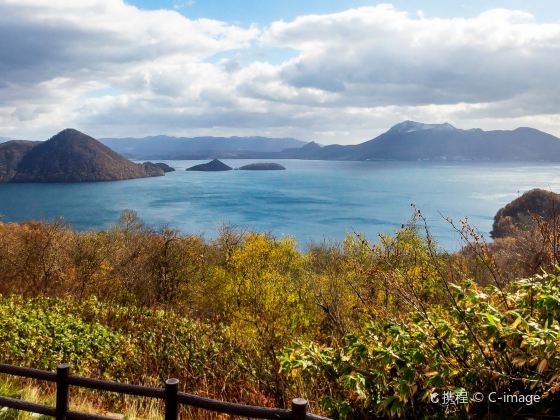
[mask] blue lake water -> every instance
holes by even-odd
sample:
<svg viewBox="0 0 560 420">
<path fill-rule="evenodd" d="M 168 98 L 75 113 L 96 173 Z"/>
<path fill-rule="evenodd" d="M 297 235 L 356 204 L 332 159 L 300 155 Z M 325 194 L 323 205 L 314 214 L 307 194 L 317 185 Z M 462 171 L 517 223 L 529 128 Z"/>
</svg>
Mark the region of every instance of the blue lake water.
<svg viewBox="0 0 560 420">
<path fill-rule="evenodd" d="M 303 249 L 309 241 L 340 240 L 348 233 L 361 232 L 373 240 L 379 232 L 392 232 L 408 220 L 412 213 L 410 204 L 415 203 L 427 217 L 433 235 L 444 249 L 458 248 L 458 239 L 441 214 L 457 220 L 466 216 L 486 236 L 491 229 L 493 216 L 499 208 L 526 190 L 536 187 L 560 191 L 560 164 L 497 164 L 463 163 L 452 164 L 413 162 L 337 162 L 287 160 L 278 162 L 287 167 L 286 171 L 187 172 L 183 170 L 201 161 L 165 161 L 178 170 L 161 177 L 113 182 L 66 184 L 0 184 L 0 213 L 4 221 L 18 221 L 30 219 L 49 220 L 59 217 L 78 229 L 98 229 L 110 226 L 124 209 L 135 209 L 143 220 L 151 225 L 167 224 L 186 233 L 195 233 L 213 237 L 220 224 L 225 223 L 248 229 L 296 237 Z M 253 160 L 222 160 L 234 168 Z"/>
</svg>

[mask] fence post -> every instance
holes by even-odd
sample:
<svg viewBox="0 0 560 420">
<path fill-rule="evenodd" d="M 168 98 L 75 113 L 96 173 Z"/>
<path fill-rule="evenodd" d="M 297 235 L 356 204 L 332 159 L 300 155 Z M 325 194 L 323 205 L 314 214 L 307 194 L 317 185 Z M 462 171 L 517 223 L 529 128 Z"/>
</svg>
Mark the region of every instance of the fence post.
<svg viewBox="0 0 560 420">
<path fill-rule="evenodd" d="M 70 363 L 62 363 L 57 367 L 56 388 L 56 420 L 65 420 L 69 409 L 69 386 L 68 379 L 70 372 Z"/>
<path fill-rule="evenodd" d="M 165 420 L 178 420 L 178 402 L 177 397 L 179 380 L 175 378 L 170 378 L 165 381 Z"/>
<path fill-rule="evenodd" d="M 304 420 L 306 417 L 308 403 L 306 399 L 300 398 L 296 398 L 292 400 L 292 418 L 295 420 Z"/>
</svg>

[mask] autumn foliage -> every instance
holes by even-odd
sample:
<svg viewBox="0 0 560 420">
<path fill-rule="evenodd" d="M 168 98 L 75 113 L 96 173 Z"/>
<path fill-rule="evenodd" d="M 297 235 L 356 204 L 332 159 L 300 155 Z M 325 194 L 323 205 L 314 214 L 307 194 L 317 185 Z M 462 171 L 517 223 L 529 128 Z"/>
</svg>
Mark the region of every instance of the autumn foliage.
<svg viewBox="0 0 560 420">
<path fill-rule="evenodd" d="M 292 238 L 223 228 L 215 239 L 184 235 L 165 227 L 156 229 L 144 225 L 133 212 L 127 210 L 113 227 L 102 231 L 79 232 L 61 223 L 0 223 L 0 355 L 3 362 L 53 369 L 62 360 L 70 361 L 79 374 L 137 383 L 158 384 L 167 377 L 177 376 L 187 392 L 238 402 L 284 407 L 291 397 L 302 396 L 311 400 L 313 410 L 338 418 L 413 417 L 484 414 L 546 414 L 559 404 L 560 372 L 559 342 L 560 292 L 555 266 L 555 255 L 546 244 L 540 248 L 547 257 L 528 274 L 526 266 L 511 264 L 503 243 L 487 244 L 466 222 L 455 228 L 465 244 L 461 253 L 442 252 L 431 238 L 420 213 L 394 235 L 381 235 L 374 243 L 359 235 L 350 235 L 341 243 L 310 244 L 303 252 Z M 430 394 L 454 391 L 538 393 L 543 399 L 532 406 L 497 404 L 491 407 L 473 402 L 450 406 L 430 402 Z M 101 403 L 115 410 L 126 410 L 126 403 L 114 397 L 103 397 Z M 521 247 L 526 237 L 511 237 L 507 246 Z M 519 248 L 520 257 L 531 260 L 531 250 Z"/>
</svg>

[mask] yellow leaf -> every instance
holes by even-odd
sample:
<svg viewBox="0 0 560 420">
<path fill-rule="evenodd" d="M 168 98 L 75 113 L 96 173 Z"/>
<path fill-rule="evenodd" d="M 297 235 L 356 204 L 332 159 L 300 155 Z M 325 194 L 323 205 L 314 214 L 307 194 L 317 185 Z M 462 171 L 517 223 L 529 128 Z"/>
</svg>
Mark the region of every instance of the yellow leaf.
<svg viewBox="0 0 560 420">
<path fill-rule="evenodd" d="M 541 360 L 537 368 L 537 371 L 540 373 L 544 372 L 548 364 L 548 363 L 547 359 L 542 359 L 544 360 Z"/>
<path fill-rule="evenodd" d="M 520 367 L 524 366 L 526 364 L 527 360 L 525 358 L 517 357 L 519 358 L 514 358 L 512 362 L 515 366 Z"/>
</svg>

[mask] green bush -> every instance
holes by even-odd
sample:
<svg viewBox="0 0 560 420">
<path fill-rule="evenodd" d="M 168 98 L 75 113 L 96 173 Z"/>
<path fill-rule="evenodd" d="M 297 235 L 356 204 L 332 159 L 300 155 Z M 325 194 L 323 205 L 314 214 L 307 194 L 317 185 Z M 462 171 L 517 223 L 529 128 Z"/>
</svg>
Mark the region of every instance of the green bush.
<svg viewBox="0 0 560 420">
<path fill-rule="evenodd" d="M 249 380 L 243 374 L 245 360 L 240 360 L 241 353 L 233 348 L 227 330 L 219 326 L 206 324 L 169 312 L 132 306 L 109 305 L 101 303 L 94 297 L 79 304 L 71 299 L 43 298 L 24 299 L 18 296 L 0 297 L 0 351 L 2 362 L 53 370 L 63 361 L 70 362 L 74 373 L 128 382 L 161 384 L 163 380 L 173 376 L 181 379 L 182 386 L 190 391 L 221 397 L 237 398 L 239 394 L 239 383 Z M 230 376 L 225 380 L 226 372 Z"/>
<path fill-rule="evenodd" d="M 560 342 L 560 297 L 559 278 L 551 273 L 514 282 L 505 291 L 492 286 L 484 289 L 469 280 L 461 285 L 447 284 L 452 294 L 451 305 L 433 304 L 409 313 L 405 320 L 398 322 L 375 320 L 367 324 L 360 334 L 347 336 L 343 344 L 336 347 L 329 347 L 315 343 L 300 343 L 287 350 L 282 357 L 282 369 L 289 377 L 302 379 L 311 387 L 318 387 L 323 396 L 321 403 L 324 409 L 336 418 L 387 416 L 434 416 L 483 414 L 490 410 L 501 415 L 553 413 L 560 402 L 560 354 L 557 347 Z M 456 394 L 472 395 L 476 392 L 504 394 L 539 395 L 542 401 L 533 405 L 500 403 L 488 405 L 468 400 L 458 404 L 433 403 L 430 399 L 431 394 L 445 395 Z"/>
<path fill-rule="evenodd" d="M 114 350 L 127 348 L 130 344 L 126 337 L 96 322 L 85 322 L 78 314 L 72 313 L 71 307 L 65 302 L 57 299 L 41 298 L 26 299 L 16 296 L 11 297 L 0 297 L 0 352 L 4 361 L 53 370 L 62 360 L 71 363 L 74 370 L 85 373 L 93 371 L 101 373 L 108 369 L 123 364 L 123 352 Z"/>
</svg>

